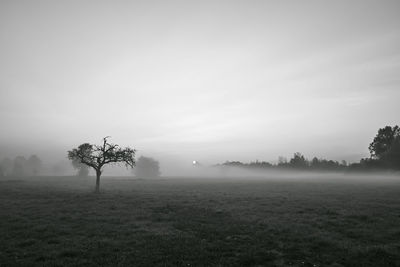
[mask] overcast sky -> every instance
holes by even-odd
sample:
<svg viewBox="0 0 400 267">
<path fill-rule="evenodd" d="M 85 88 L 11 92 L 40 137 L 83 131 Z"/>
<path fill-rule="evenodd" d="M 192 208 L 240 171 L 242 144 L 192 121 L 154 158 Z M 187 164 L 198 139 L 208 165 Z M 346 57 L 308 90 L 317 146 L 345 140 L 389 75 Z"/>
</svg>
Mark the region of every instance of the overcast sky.
<svg viewBox="0 0 400 267">
<path fill-rule="evenodd" d="M 66 150 L 85 142 L 98 143 L 109 134 L 116 143 L 137 148 L 139 153 L 161 159 L 197 160 L 206 163 L 216 163 L 228 160 L 260 160 L 275 161 L 281 155 L 289 158 L 297 150 L 309 157 L 313 156 L 354 161 L 368 155 L 368 146 L 380 126 L 400 124 L 400 1 L 160 1 L 35 1 L 1 0 L 0 5 L 0 156 L 35 153 L 65 158 Z"/>
</svg>

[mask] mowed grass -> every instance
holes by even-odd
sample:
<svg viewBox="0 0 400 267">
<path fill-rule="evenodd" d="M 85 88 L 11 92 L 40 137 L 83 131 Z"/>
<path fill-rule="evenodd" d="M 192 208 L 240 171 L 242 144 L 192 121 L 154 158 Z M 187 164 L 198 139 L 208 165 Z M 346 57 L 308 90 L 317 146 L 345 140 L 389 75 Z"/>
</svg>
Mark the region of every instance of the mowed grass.
<svg viewBox="0 0 400 267">
<path fill-rule="evenodd" d="M 138 180 L 126 178 L 106 178 L 101 181 L 102 194 L 93 194 L 94 178 L 80 179 L 73 177 L 48 177 L 5 180 L 0 180 L 0 266 L 337 266 L 400 266 L 400 179 L 374 183 L 343 178 L 338 180 L 328 179 L 280 179 L 269 180 L 245 178 L 241 179 L 205 178 L 167 178 L 155 180 Z"/>
</svg>

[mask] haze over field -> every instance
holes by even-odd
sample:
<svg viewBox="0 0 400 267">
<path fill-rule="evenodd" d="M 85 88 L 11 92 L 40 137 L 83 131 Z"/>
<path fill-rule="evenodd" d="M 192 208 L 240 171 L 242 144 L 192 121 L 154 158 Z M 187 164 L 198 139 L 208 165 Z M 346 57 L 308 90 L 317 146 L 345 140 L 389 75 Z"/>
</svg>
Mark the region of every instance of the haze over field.
<svg viewBox="0 0 400 267">
<path fill-rule="evenodd" d="M 66 151 L 84 142 L 96 143 L 109 134 L 115 143 L 136 148 L 139 154 L 152 156 L 159 160 L 163 174 L 172 173 L 171 165 L 178 163 L 191 164 L 192 160 L 210 164 L 233 160 L 249 161 L 257 159 L 275 162 L 280 155 L 288 157 L 298 150 L 308 157 L 315 156 L 353 162 L 368 155 L 368 145 L 380 127 L 397 124 L 400 112 L 398 101 L 400 97 L 400 1 L 394 1 L 106 1 L 26 1 L 4 0 L 0 3 L 0 118 L 2 124 L 0 136 L 0 158 L 37 153 L 46 161 L 66 161 Z"/>
<path fill-rule="evenodd" d="M 95 0 L 0 0 L 0 266 L 230 266 L 315 266 L 360 266 L 369 267 L 400 266 L 400 0 L 394 0 Z"/>
</svg>

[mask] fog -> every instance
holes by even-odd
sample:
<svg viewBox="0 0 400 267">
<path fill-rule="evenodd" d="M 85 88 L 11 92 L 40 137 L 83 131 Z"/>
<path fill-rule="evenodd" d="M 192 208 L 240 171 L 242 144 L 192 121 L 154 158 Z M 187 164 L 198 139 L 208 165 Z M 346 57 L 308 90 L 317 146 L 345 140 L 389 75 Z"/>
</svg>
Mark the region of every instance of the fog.
<svg viewBox="0 0 400 267">
<path fill-rule="evenodd" d="M 400 0 L 119 0 L 0 0 L 0 266 L 340 266 L 399 266 L 400 260 L 400 43 Z"/>
<path fill-rule="evenodd" d="M 77 172 L 66 158 L 68 151 L 84 143 L 98 144 L 104 136 L 110 135 L 116 144 L 137 149 L 137 156 L 147 155 L 160 162 L 162 176 L 223 176 L 219 170 L 210 166 L 232 160 L 247 162 L 262 160 L 275 164 L 280 156 L 289 158 L 298 150 L 310 160 L 314 157 L 352 164 L 370 156 L 368 146 L 380 127 L 398 124 L 400 73 L 400 5 L 398 1 L 335 1 L 329 2 L 307 1 L 300 3 L 293 1 L 276 2 L 270 1 L 154 1 L 148 2 L 104 1 L 94 4 L 90 1 L 71 2 L 67 1 L 22 1 L 6 0 L 0 2 L 0 120 L 2 124 L 0 135 L 0 159 L 21 156 L 38 155 L 43 161 L 42 175 L 73 175 Z M 132 170 L 114 166 L 106 166 L 103 174 L 109 176 L 132 176 Z M 259 174 L 238 169 L 225 171 L 227 176 Z M 201 162 L 202 168 L 193 168 L 192 161 Z"/>
<path fill-rule="evenodd" d="M 271 168 L 263 169 L 253 169 L 230 166 L 226 166 L 217 164 L 209 165 L 198 162 L 195 165 L 192 160 L 182 160 L 169 158 L 164 160 L 155 159 L 160 165 L 160 171 L 161 177 L 141 177 L 141 179 L 147 179 L 151 180 L 158 179 L 167 179 L 193 180 L 202 179 L 209 180 L 236 181 L 240 180 L 245 181 L 295 181 L 293 182 L 306 181 L 337 182 L 354 182 L 358 183 L 371 182 L 375 182 L 379 183 L 393 181 L 399 181 L 400 175 L 399 171 L 383 170 L 375 170 L 353 171 L 349 170 L 333 171 L 304 170 Z M 77 176 L 77 170 L 72 167 L 71 161 L 66 159 L 60 160 L 47 161 L 42 158 L 42 168 L 40 172 L 36 175 L 38 180 L 43 176 L 47 176 L 48 178 L 60 176 Z M 115 164 L 105 166 L 102 179 L 117 179 L 122 178 L 135 179 L 135 170 L 131 168 L 127 168 L 121 165 Z M 89 177 L 95 176 L 94 170 L 89 167 Z M 6 179 L 22 178 L 17 175 L 10 175 Z M 9 159 L 14 160 L 10 156 Z M 74 183 L 73 179 L 70 183 Z"/>
<path fill-rule="evenodd" d="M 307 1 L 300 3 L 293 1 L 276 2 L 272 1 L 103 1 L 95 4 L 90 1 L 33 1 L 5 0 L 0 2 L 0 119 L 2 126 L 0 137 L 0 158 L 36 153 L 50 164 L 69 165 L 63 163 L 66 151 L 84 142 L 95 143 L 108 134 L 119 144 L 135 148 L 160 160 L 164 174 L 174 174 L 174 168 L 189 168 L 185 163 L 196 160 L 210 165 L 233 158 L 243 161 L 261 159 L 273 162 L 281 155 L 287 156 L 297 150 L 311 156 L 356 162 L 368 155 L 367 145 L 379 127 L 398 123 L 399 100 L 400 6 L 399 1 Z"/>
</svg>

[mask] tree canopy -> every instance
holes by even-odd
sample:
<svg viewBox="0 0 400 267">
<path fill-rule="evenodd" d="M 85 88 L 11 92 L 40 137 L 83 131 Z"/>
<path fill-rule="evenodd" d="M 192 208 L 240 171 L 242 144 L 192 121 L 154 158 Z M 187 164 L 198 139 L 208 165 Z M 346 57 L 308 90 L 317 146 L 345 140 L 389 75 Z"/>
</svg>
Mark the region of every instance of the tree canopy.
<svg viewBox="0 0 400 267">
<path fill-rule="evenodd" d="M 389 126 L 387 126 L 379 129 L 377 134 L 370 145 L 369 144 L 369 149 L 372 157 L 378 159 L 380 159 L 384 157 L 386 153 L 390 150 L 395 142 L 396 139 L 400 138 L 400 129 L 397 125 L 393 127 Z"/>
<path fill-rule="evenodd" d="M 154 178 L 160 176 L 160 173 L 159 162 L 152 158 L 142 156 L 138 158 L 134 172 L 136 177 L 143 178 Z"/>
</svg>

